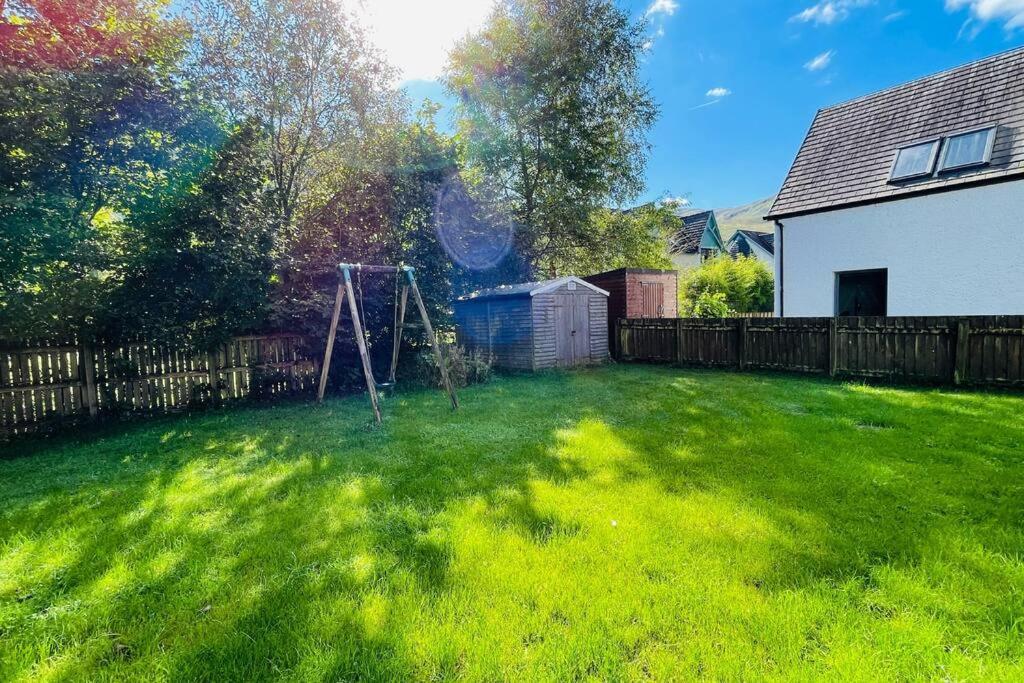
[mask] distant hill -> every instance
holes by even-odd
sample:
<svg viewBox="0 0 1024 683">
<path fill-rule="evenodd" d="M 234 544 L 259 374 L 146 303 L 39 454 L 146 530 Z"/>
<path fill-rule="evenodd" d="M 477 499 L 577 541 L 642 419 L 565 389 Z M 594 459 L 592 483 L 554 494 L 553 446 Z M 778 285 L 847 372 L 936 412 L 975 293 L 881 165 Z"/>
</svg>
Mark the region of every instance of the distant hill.
<svg viewBox="0 0 1024 683">
<path fill-rule="evenodd" d="M 746 229 L 764 232 L 772 232 L 774 226 L 769 222 L 763 220 L 763 216 L 768 213 L 775 198 L 770 197 L 737 207 L 715 209 L 715 213 L 723 239 L 728 240 L 737 229 Z"/>
</svg>

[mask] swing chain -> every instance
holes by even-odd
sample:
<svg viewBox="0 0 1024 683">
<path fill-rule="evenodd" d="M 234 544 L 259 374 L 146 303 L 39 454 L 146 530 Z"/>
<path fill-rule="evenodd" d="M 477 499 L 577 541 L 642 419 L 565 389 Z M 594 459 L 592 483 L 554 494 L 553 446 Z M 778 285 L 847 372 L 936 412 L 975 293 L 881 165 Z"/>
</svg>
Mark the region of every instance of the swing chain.
<svg viewBox="0 0 1024 683">
<path fill-rule="evenodd" d="M 359 315 L 362 321 L 362 331 L 365 344 L 369 346 L 370 340 L 365 312 L 364 296 L 362 286 L 362 282 L 361 269 L 356 269 L 356 288 L 358 296 Z M 394 306 L 394 325 L 393 334 L 397 334 L 398 316 L 398 302 L 397 298 L 398 288 L 398 280 L 396 277 L 395 284 L 395 288 L 396 296 Z M 389 377 L 389 381 L 379 382 L 371 375 L 371 379 L 378 388 L 383 389 L 391 388 L 394 384 Z"/>
</svg>

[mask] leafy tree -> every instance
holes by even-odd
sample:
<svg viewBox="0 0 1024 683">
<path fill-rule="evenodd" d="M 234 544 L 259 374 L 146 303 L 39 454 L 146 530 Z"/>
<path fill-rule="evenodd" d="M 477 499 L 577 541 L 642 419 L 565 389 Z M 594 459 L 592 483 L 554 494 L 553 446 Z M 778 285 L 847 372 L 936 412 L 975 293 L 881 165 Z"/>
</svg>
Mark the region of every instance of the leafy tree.
<svg viewBox="0 0 1024 683">
<path fill-rule="evenodd" d="M 364 162 L 366 133 L 378 124 L 395 123 L 397 114 L 392 91 L 386 87 L 392 72 L 368 44 L 359 26 L 336 0 L 197 0 L 194 22 L 196 26 L 194 72 L 213 97 L 234 117 L 257 119 L 269 132 L 269 155 L 278 215 L 287 226 L 330 202 L 350 167 Z"/>
<path fill-rule="evenodd" d="M 161 17 L 160 13 L 166 2 L 161 0 L 9 0 L 0 4 L 0 59 L 5 67 L 76 70 L 97 62 L 173 62 L 179 37 L 187 28 L 184 22 Z"/>
<path fill-rule="evenodd" d="M 339 181 L 336 195 L 321 208 L 309 214 L 297 227 L 297 237 L 288 253 L 286 271 L 273 296 L 273 314 L 276 325 L 301 332 L 314 341 L 325 338 L 338 279 L 337 264 L 341 260 L 366 263 L 407 263 L 417 268 L 417 280 L 433 322 L 441 327 L 447 320 L 453 278 L 460 272 L 439 243 L 436 230 L 435 211 L 438 194 L 450 177 L 457 174 L 457 152 L 454 142 L 433 124 L 436 107 L 426 106 L 415 120 L 406 124 L 378 129 L 363 167 L 351 169 Z M 382 377 L 390 358 L 393 324 L 395 285 L 392 276 L 366 275 L 362 278 L 362 306 L 366 319 L 371 351 L 378 374 Z M 358 386 L 361 379 L 355 347 L 349 328 L 337 338 L 332 367 L 336 382 Z M 417 317 L 410 298 L 409 319 Z"/>
<path fill-rule="evenodd" d="M 129 256 L 119 279 L 123 283 L 118 291 L 112 322 L 132 320 L 134 326 L 145 338 L 209 350 L 232 335 L 257 329 L 267 317 L 271 267 L 270 251 L 275 228 L 264 132 L 255 122 L 246 122 L 231 134 L 209 168 L 179 195 L 170 198 L 167 207 L 159 206 L 138 217 L 137 225 L 127 243 Z"/>
<path fill-rule="evenodd" d="M 764 263 L 753 257 L 731 257 L 727 253 L 706 262 L 684 276 L 680 284 L 680 308 L 684 316 L 705 317 L 722 317 L 725 313 L 771 311 L 774 303 L 774 285 L 772 273 Z"/>
<path fill-rule="evenodd" d="M 656 106 L 638 74 L 645 30 L 608 0 L 500 0 L 484 29 L 466 38 L 451 54 L 446 75 L 447 89 L 458 98 L 458 131 L 466 145 L 467 177 L 473 180 L 485 179 L 499 188 L 517 220 L 516 248 L 538 270 L 555 275 L 582 253 L 608 248 L 601 240 L 617 237 L 594 229 L 590 219 L 603 204 L 628 200 L 640 191 L 647 150 L 645 133 L 656 117 Z"/>
<path fill-rule="evenodd" d="M 676 220 L 668 208 L 652 204 L 648 204 L 631 210 L 599 209 L 593 212 L 590 219 L 593 242 L 585 247 L 578 247 L 565 253 L 559 264 L 559 272 L 586 274 L 626 267 L 645 268 L 672 268 L 672 263 L 667 254 L 667 240 L 676 227 Z"/>
<path fill-rule="evenodd" d="M 113 288 L 112 267 L 123 252 L 122 240 L 125 223 L 137 198 L 160 193 L 194 141 L 211 133 L 204 118 L 186 115 L 199 109 L 184 105 L 185 94 L 175 83 L 171 67 L 177 55 L 176 23 L 159 16 L 154 4 L 112 0 L 77 0 L 65 4 L 40 1 L 15 2 L 4 16 L 0 89 L 0 217 L 0 335 L 12 337 L 86 333 L 94 329 L 103 306 Z"/>
</svg>

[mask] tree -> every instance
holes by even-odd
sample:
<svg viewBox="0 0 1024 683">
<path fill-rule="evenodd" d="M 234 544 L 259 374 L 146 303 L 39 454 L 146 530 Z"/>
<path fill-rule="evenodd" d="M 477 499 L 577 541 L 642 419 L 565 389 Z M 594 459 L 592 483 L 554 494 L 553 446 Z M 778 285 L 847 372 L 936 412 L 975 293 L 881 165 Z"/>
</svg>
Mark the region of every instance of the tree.
<svg viewBox="0 0 1024 683">
<path fill-rule="evenodd" d="M 501 0 L 483 29 L 467 38 L 451 53 L 445 79 L 448 91 L 458 99 L 458 131 L 466 146 L 467 178 L 491 182 L 499 188 L 517 220 L 516 248 L 536 269 L 555 275 L 581 251 L 602 249 L 601 236 L 592 228 L 591 215 L 609 201 L 624 202 L 640 192 L 647 151 L 645 133 L 657 116 L 656 106 L 639 77 L 639 58 L 644 40 L 644 26 L 633 22 L 609 0 Z"/>
<path fill-rule="evenodd" d="M 590 229 L 593 239 L 590 244 L 565 251 L 558 261 L 558 272 L 575 273 L 594 273 L 626 267 L 667 269 L 673 267 L 668 255 L 667 246 L 669 237 L 677 228 L 677 220 L 668 208 L 653 204 L 647 204 L 628 211 L 604 208 L 595 210 L 590 217 Z"/>
<path fill-rule="evenodd" d="M 127 241 L 127 260 L 117 280 L 121 283 L 110 319 L 115 326 L 126 320 L 133 320 L 133 329 L 149 340 L 162 340 L 174 345 L 209 350 L 232 335 L 255 330 L 265 321 L 269 306 L 271 264 L 270 253 L 275 229 L 265 136 L 259 124 L 247 121 L 231 133 L 210 167 L 178 195 L 169 199 L 168 206 L 154 206 L 144 215 L 138 216 L 131 236 Z"/>
<path fill-rule="evenodd" d="M 269 153 L 277 213 L 288 227 L 332 198 L 347 169 L 361 162 L 360 154 L 368 131 L 380 123 L 393 122 L 398 112 L 387 84 L 392 73 L 367 42 L 359 26 L 336 0 L 198 0 L 195 10 L 195 62 L 192 69 L 208 91 L 234 118 L 255 118 L 269 131 Z"/>
<path fill-rule="evenodd" d="M 680 284 L 680 308 L 684 316 L 703 317 L 721 317 L 727 313 L 771 311 L 774 303 L 774 288 L 773 275 L 766 265 L 754 257 L 740 256 L 734 259 L 729 254 L 723 254 L 704 263 L 684 276 Z"/>
<path fill-rule="evenodd" d="M 184 22 L 160 17 L 160 11 L 166 3 L 160 0 L 10 0 L 0 3 L 0 59 L 5 67 L 44 69 L 78 70 L 91 63 L 104 62 L 173 61 L 175 47 L 179 42 L 179 37 L 187 28 Z"/>
<path fill-rule="evenodd" d="M 417 267 L 417 280 L 433 322 L 439 326 L 446 322 L 453 280 L 460 272 L 439 243 L 435 221 L 437 196 L 450 177 L 457 174 L 457 152 L 453 139 L 438 131 L 433 121 L 437 108 L 427 104 L 412 122 L 376 130 L 372 145 L 367 145 L 366 164 L 343 175 L 331 200 L 298 223 L 296 238 L 289 252 L 289 276 L 281 281 L 273 296 L 273 317 L 276 325 L 305 334 L 310 339 L 322 341 L 326 335 L 338 276 L 337 265 L 342 258 L 351 262 L 396 264 L 403 262 Z M 382 374 L 391 354 L 395 288 L 392 276 L 362 275 L 362 303 L 375 368 Z M 362 382 L 355 348 L 350 331 L 338 336 L 334 353 L 340 361 L 331 364 L 336 383 L 357 386 Z"/>
<path fill-rule="evenodd" d="M 0 88 L 0 201 L 0 335 L 10 337 L 91 333 L 114 285 L 111 269 L 123 252 L 122 235 L 135 200 L 163 192 L 175 168 L 192 156 L 187 150 L 214 134 L 201 107 L 185 106 L 187 95 L 175 82 L 172 69 L 179 49 L 180 24 L 159 16 L 156 4 L 123 0 L 77 0 L 67 3 L 25 0 L 4 15 Z"/>
</svg>

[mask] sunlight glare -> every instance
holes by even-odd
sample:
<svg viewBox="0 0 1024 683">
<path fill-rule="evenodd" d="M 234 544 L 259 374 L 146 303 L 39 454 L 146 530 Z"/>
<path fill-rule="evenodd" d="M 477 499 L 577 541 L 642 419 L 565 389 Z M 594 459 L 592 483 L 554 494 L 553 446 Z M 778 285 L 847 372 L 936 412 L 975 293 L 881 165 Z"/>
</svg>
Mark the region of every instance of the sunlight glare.
<svg viewBox="0 0 1024 683">
<path fill-rule="evenodd" d="M 340 0 L 360 18 L 374 44 L 383 51 L 389 62 L 399 70 L 399 81 L 434 80 L 442 74 L 449 49 L 469 31 L 479 28 L 486 18 L 492 5 L 491 0 Z"/>
</svg>

